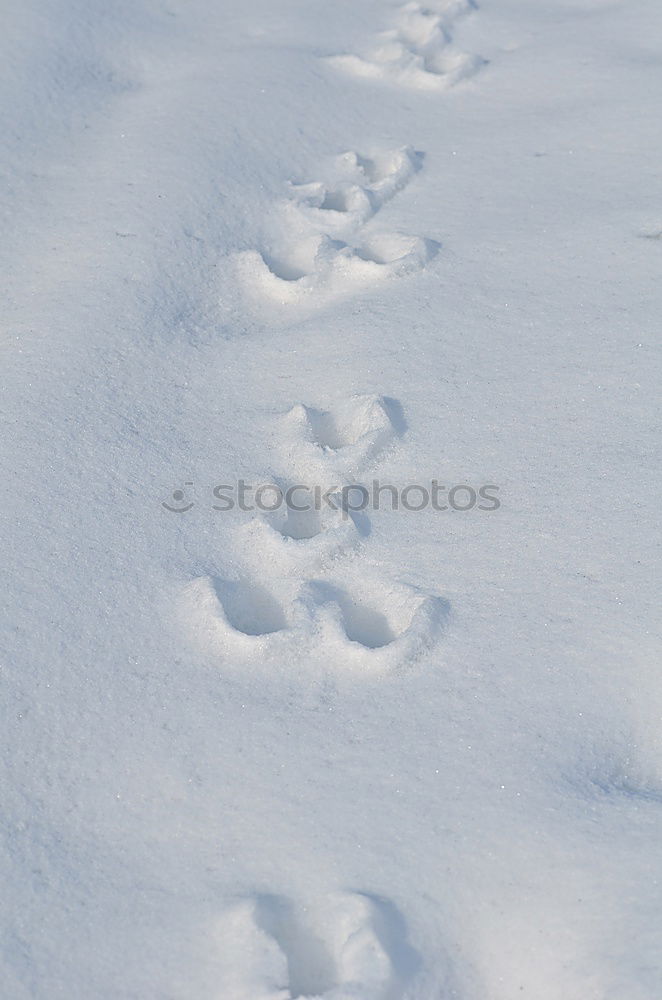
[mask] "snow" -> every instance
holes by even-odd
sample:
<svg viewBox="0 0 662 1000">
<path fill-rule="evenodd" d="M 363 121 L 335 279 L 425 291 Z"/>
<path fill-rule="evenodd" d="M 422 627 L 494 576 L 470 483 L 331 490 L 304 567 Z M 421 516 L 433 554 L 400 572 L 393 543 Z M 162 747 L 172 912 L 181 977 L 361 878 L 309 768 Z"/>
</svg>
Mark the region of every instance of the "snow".
<svg viewBox="0 0 662 1000">
<path fill-rule="evenodd" d="M 4 9 L 0 67 L 3 236 L 1 654 L 2 681 L 3 897 L 0 993 L 3 999 L 186 1000 L 514 1000 L 658 1000 L 662 993 L 662 690 L 659 630 L 658 427 L 662 137 L 659 112 L 661 6 L 653 0 L 485 0 L 481 2 L 374 0 L 115 0 L 28 0 Z M 499 509 L 348 510 L 351 484 L 369 489 L 382 485 L 498 486 Z M 238 484 L 320 488 L 346 501 L 311 511 L 217 509 Z"/>
</svg>

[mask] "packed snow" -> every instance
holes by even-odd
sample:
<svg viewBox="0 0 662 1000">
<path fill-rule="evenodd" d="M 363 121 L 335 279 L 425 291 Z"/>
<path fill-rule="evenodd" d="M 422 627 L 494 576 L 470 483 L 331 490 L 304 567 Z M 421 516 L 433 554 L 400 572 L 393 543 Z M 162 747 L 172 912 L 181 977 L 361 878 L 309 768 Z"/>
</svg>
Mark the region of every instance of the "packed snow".
<svg viewBox="0 0 662 1000">
<path fill-rule="evenodd" d="M 659 421 L 662 236 L 662 7 L 658 0 L 108 0 L 29 0 L 3 5 L 0 70 L 3 237 L 1 666 L 3 715 L 0 998 L 18 1000 L 657 1000 L 662 998 L 662 689 L 660 628 Z"/>
</svg>

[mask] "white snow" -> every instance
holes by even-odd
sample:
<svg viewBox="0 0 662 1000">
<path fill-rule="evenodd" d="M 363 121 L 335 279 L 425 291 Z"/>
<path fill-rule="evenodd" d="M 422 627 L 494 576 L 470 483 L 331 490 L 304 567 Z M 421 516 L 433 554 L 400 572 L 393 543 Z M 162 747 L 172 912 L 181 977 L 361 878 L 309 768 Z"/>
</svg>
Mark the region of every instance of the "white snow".
<svg viewBox="0 0 662 1000">
<path fill-rule="evenodd" d="M 662 677 L 660 672 L 659 463 L 662 8 L 657 0 L 284 0 L 29 0 L 4 7 L 0 68 L 3 300 L 1 417 L 2 924 L 1 1000 L 515 1000 L 660 1000 L 662 990 Z M 375 482 L 398 489 L 439 483 L 443 509 L 350 508 Z M 240 480 L 253 507 L 258 486 L 337 500 L 308 511 L 238 508 Z M 452 509 L 449 490 L 498 486 L 499 509 Z"/>
</svg>

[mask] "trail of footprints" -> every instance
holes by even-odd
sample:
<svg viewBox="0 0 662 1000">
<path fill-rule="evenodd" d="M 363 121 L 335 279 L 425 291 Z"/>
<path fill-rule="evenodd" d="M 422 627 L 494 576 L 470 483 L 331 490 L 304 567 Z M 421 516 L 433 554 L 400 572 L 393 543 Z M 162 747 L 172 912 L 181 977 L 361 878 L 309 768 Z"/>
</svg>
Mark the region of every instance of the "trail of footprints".
<svg viewBox="0 0 662 1000">
<path fill-rule="evenodd" d="M 315 651 L 316 659 L 384 667 L 415 659 L 430 645 L 446 614 L 446 602 L 400 581 L 389 581 L 360 557 L 362 540 L 370 531 L 369 517 L 322 505 L 320 509 L 280 512 L 253 521 L 237 532 L 235 564 L 244 568 L 230 577 L 204 577 L 192 582 L 187 596 L 207 637 L 238 657 L 264 660 Z M 422 166 L 422 154 L 407 146 L 366 156 L 349 151 L 331 160 L 320 180 L 291 184 L 290 197 L 274 209 L 273 236 L 267 247 L 236 254 L 237 273 L 250 295 L 260 294 L 269 304 L 317 306 L 364 285 L 421 270 L 437 251 L 437 244 L 420 236 L 376 231 L 371 222 L 384 205 L 407 185 Z M 280 437 L 286 474 L 282 486 L 302 482 L 340 486 L 356 481 L 400 432 L 393 402 L 374 396 L 355 396 L 326 412 L 297 404 L 283 420 Z M 330 57 L 333 65 L 356 75 L 424 89 L 443 90 L 475 72 L 484 60 L 457 50 L 452 36 L 456 20 L 474 8 L 473 0 L 431 0 L 426 7 L 413 0 L 396 9 L 393 26 L 380 34 L 376 46 L 367 53 Z"/>
<path fill-rule="evenodd" d="M 185 597 L 187 620 L 193 619 L 203 640 L 237 660 L 251 663 L 316 662 L 383 670 L 416 660 L 434 641 L 448 614 L 447 602 L 371 567 L 363 555 L 371 523 L 366 513 L 350 513 L 339 503 L 335 509 L 281 510 L 256 519 L 236 530 L 231 553 L 232 574 L 199 577 L 188 586 Z M 274 208 L 272 238 L 263 249 L 236 254 L 237 275 L 250 296 L 274 305 L 318 306 L 377 282 L 421 271 L 438 250 L 438 244 L 417 235 L 378 231 L 372 222 L 383 206 L 406 186 L 422 167 L 422 154 L 404 147 L 365 156 L 349 151 L 331 161 L 320 180 L 291 184 L 289 198 Z M 271 896 L 253 896 L 229 908 L 219 921 L 219 997 L 245 1000 L 402 1000 L 421 963 L 408 944 L 404 921 L 388 902 L 360 893 L 338 893 L 311 907 L 294 907 L 289 901 Z M 308 481 L 324 488 L 355 483 L 404 430 L 397 402 L 377 396 L 359 394 L 326 411 L 297 404 L 282 419 L 279 436 L 280 457 L 286 473 L 281 486 Z M 485 60 L 458 50 L 452 39 L 456 20 L 474 8 L 473 0 L 431 0 L 424 6 L 414 0 L 397 8 L 392 24 L 367 52 L 329 57 L 331 66 L 355 76 L 428 91 L 442 91 L 475 73 Z"/>
<path fill-rule="evenodd" d="M 271 236 L 261 250 L 248 250 L 235 255 L 236 272 L 250 299 L 263 300 L 272 306 L 316 307 L 375 283 L 421 271 L 439 250 L 439 243 L 419 235 L 379 231 L 368 225 L 385 203 L 404 188 L 421 166 L 423 155 L 407 147 L 364 156 L 350 150 L 332 160 L 321 180 L 291 184 L 290 198 L 274 207 L 270 224 Z M 328 57 L 329 64 L 358 77 L 382 80 L 402 86 L 441 92 L 475 73 L 485 60 L 458 50 L 451 36 L 458 18 L 474 9 L 473 0 L 432 0 L 425 6 L 413 0 L 396 9 L 393 27 L 381 32 L 374 47 L 364 54 L 345 54 Z"/>
<path fill-rule="evenodd" d="M 284 305 L 309 303 L 316 306 L 386 278 L 405 275 L 420 270 L 438 250 L 434 241 L 397 232 L 375 232 L 365 227 L 385 203 L 406 186 L 421 166 L 423 155 L 407 147 L 364 157 L 355 152 L 346 152 L 331 161 L 322 180 L 290 185 L 290 198 L 275 208 L 272 223 L 274 237 L 262 252 L 251 250 L 238 254 L 236 260 L 239 276 L 246 288 L 273 303 Z"/>
<path fill-rule="evenodd" d="M 350 513 L 337 493 L 330 493 L 334 506 L 321 502 L 301 488 L 293 497 L 293 505 L 312 508 L 300 512 L 289 507 L 255 519 L 237 529 L 230 547 L 234 565 L 242 568 L 231 577 L 207 576 L 194 580 L 187 590 L 187 604 L 206 640 L 241 662 L 321 662 L 328 667 L 343 665 L 382 670 L 413 662 L 431 645 L 445 620 L 448 605 L 442 598 L 388 577 L 365 559 L 365 541 L 371 528 L 367 512 Z M 314 482 L 321 493 L 355 483 L 362 472 L 392 444 L 403 428 L 397 402 L 373 395 L 359 395 L 348 398 L 328 412 L 297 404 L 280 420 L 280 457 L 290 476 L 282 480 L 283 486 Z"/>
<path fill-rule="evenodd" d="M 420 963 L 418 956 L 408 944 L 404 922 L 393 905 L 384 900 L 361 893 L 344 892 L 331 895 L 312 906 L 296 907 L 288 900 L 272 896 L 255 896 L 238 902 L 223 914 L 216 929 L 219 951 L 219 1000 L 362 1000 L 401 1000 Z"/>
<path fill-rule="evenodd" d="M 337 68 L 359 77 L 382 80 L 403 86 L 427 90 L 441 91 L 474 74 L 484 63 L 483 58 L 460 51 L 453 42 L 454 25 L 458 18 L 475 8 L 472 0 L 432 0 L 426 5 L 410 1 L 397 10 L 393 27 L 380 33 L 376 45 L 363 55 L 349 54 L 330 57 L 329 62 Z"/>
</svg>

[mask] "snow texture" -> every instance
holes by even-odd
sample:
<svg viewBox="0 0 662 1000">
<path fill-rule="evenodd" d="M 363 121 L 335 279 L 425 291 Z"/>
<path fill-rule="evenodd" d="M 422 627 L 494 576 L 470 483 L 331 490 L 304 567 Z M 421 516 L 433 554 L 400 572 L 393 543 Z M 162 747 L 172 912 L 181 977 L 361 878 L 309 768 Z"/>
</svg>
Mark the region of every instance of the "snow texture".
<svg viewBox="0 0 662 1000">
<path fill-rule="evenodd" d="M 662 997 L 662 717 L 659 487 L 662 5 L 651 0 L 148 0 L 29 0 L 4 6 L 0 50 L 2 217 L 0 676 L 2 680 L 0 997 L 4 1000 L 656 1000 Z M 352 507 L 351 491 L 431 486 L 498 489 L 499 509 Z M 240 483 L 331 499 L 308 510 L 225 501 Z"/>
</svg>

